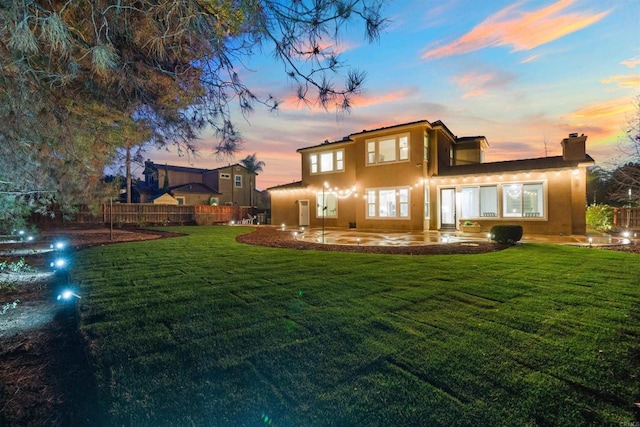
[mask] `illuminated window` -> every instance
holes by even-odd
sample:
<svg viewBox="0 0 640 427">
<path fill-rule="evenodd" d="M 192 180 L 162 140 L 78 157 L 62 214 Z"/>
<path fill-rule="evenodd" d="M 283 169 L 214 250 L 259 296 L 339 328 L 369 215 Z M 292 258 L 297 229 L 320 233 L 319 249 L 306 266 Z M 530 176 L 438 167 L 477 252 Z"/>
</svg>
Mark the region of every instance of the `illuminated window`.
<svg viewBox="0 0 640 427">
<path fill-rule="evenodd" d="M 316 198 L 317 202 L 317 210 L 316 214 L 318 218 L 325 217 L 337 217 L 338 199 L 336 194 L 329 192 L 323 193 L 318 193 Z"/>
<path fill-rule="evenodd" d="M 368 165 L 402 161 L 409 161 L 410 142 L 408 133 L 403 135 L 389 136 L 381 138 L 369 140 L 366 142 L 367 146 L 367 156 L 366 160 Z"/>
<path fill-rule="evenodd" d="M 513 184 L 507 184 L 503 186 L 503 215 L 506 217 L 530 217 L 532 218 L 544 216 L 544 191 L 542 183 L 523 184 L 515 183 Z"/>
<path fill-rule="evenodd" d="M 327 151 L 319 153 L 314 153 L 309 155 L 310 169 L 311 174 L 334 172 L 344 170 L 344 149 Z"/>
<path fill-rule="evenodd" d="M 409 209 L 410 203 L 410 195 L 409 188 L 392 188 L 388 189 L 370 189 L 366 190 L 367 214 L 367 218 L 399 218 L 408 219 L 410 215 Z"/>
<path fill-rule="evenodd" d="M 498 209 L 497 206 L 498 201 L 497 194 L 497 186 L 468 186 L 463 188 L 460 194 L 461 214 L 461 218 L 495 217 L 497 216 Z"/>
</svg>

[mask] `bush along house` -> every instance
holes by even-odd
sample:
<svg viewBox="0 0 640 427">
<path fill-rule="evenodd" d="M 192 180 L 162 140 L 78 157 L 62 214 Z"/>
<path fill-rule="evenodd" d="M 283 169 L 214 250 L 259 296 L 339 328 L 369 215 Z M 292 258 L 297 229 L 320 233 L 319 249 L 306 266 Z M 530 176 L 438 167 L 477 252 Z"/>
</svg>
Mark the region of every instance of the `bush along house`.
<svg viewBox="0 0 640 427">
<path fill-rule="evenodd" d="M 520 224 L 526 234 L 584 234 L 586 230 L 585 216 L 586 202 L 586 168 L 594 164 L 594 160 L 585 152 L 586 136 L 573 134 L 562 140 L 562 156 L 484 163 L 484 153 L 489 145 L 484 136 L 457 137 L 440 121 L 421 120 L 352 134 L 340 140 L 298 149 L 302 163 L 302 176 L 300 181 L 270 188 L 272 215 L 272 223 L 295 227 L 347 227 L 365 230 L 453 230 L 487 232 L 495 225 Z"/>
</svg>

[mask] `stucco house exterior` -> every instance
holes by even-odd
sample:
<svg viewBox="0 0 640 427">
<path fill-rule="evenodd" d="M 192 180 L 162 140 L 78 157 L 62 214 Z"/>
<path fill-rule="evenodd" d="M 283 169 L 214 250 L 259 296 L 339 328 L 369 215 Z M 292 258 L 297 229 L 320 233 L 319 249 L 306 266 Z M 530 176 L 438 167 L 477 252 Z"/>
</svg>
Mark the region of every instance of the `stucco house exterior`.
<svg viewBox="0 0 640 427">
<path fill-rule="evenodd" d="M 348 227 L 366 230 L 460 230 L 464 223 L 478 224 L 477 231 L 486 232 L 495 224 L 522 224 L 525 233 L 546 234 L 584 234 L 586 230 L 585 218 L 586 200 L 586 168 L 595 162 L 585 151 L 586 135 L 571 134 L 561 142 L 563 154 L 559 156 L 485 163 L 483 154 L 490 145 L 484 136 L 457 137 L 440 121 L 422 120 L 354 133 L 342 139 L 299 149 L 302 165 L 301 181 L 270 188 L 272 215 L 272 223 L 303 227 Z"/>
<path fill-rule="evenodd" d="M 138 185 L 134 190 L 137 196 L 136 200 L 140 203 L 172 203 L 171 199 L 182 205 L 250 206 L 266 210 L 264 193 L 255 188 L 256 174 L 248 171 L 242 164 L 233 164 L 213 169 L 197 168 L 155 163 L 150 160 L 145 161 L 144 182 Z"/>
</svg>

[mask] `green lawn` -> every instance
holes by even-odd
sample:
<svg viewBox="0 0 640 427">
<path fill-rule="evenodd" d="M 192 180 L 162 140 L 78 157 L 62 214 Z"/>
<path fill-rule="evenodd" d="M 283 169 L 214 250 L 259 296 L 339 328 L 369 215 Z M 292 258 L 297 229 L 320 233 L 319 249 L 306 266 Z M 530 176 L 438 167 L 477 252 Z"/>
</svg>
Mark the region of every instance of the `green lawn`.
<svg viewBox="0 0 640 427">
<path fill-rule="evenodd" d="M 433 256 L 402 256 L 285 250 L 236 244 L 234 237 L 250 229 L 235 227 L 192 227 L 171 229 L 188 233 L 185 237 L 99 247 L 79 252 L 72 278 L 81 293 L 80 320 L 94 361 L 100 401 L 111 425 L 270 425 L 274 426 L 379 425 L 594 425 L 630 423 L 639 418 L 634 403 L 640 401 L 640 279 L 637 255 L 585 248 L 524 244 L 496 253 L 480 255 Z"/>
</svg>

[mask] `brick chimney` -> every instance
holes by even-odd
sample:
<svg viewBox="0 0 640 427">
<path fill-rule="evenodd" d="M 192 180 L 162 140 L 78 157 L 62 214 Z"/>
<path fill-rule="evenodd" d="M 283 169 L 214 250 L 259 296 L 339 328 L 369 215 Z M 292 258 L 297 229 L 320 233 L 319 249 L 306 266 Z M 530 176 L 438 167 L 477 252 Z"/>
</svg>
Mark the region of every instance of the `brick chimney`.
<svg viewBox="0 0 640 427">
<path fill-rule="evenodd" d="M 586 142 L 587 136 L 583 134 L 579 137 L 577 133 L 571 133 L 568 137 L 563 139 L 561 143 L 562 147 L 563 155 L 563 160 L 567 161 L 586 160 Z"/>
</svg>

